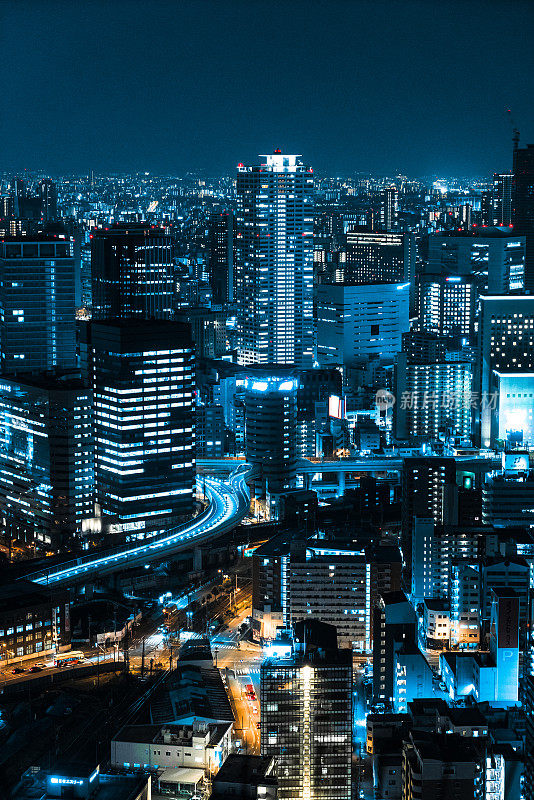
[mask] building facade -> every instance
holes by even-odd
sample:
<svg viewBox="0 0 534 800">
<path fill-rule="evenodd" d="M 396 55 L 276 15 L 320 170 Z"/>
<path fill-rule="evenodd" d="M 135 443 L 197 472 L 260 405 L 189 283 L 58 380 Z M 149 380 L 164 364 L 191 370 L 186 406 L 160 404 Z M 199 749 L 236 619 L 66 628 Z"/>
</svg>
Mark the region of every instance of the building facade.
<svg viewBox="0 0 534 800">
<path fill-rule="evenodd" d="M 194 352 L 188 326 L 169 321 L 143 322 L 141 326 L 132 319 L 91 323 L 92 377 L 94 400 L 96 501 L 101 515 L 108 518 L 118 532 L 130 532 L 138 537 L 168 529 L 192 513 L 195 488 L 194 379 Z"/>
<path fill-rule="evenodd" d="M 240 342 L 240 360 L 242 364 L 256 363 L 291 364 L 301 367 L 312 367 L 314 358 L 313 296 L 313 218 L 314 188 L 312 170 L 301 163 L 296 155 L 284 155 L 278 150 L 264 157 L 259 166 L 238 166 L 236 191 L 237 197 L 235 256 L 235 299 L 237 304 Z"/>
</svg>

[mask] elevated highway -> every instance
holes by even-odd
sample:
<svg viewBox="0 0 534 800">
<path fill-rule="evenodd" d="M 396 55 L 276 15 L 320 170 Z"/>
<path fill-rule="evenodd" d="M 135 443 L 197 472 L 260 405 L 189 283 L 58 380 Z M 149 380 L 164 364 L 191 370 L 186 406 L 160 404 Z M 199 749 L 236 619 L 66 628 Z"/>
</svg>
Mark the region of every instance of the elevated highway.
<svg viewBox="0 0 534 800">
<path fill-rule="evenodd" d="M 140 542 L 122 546 L 96 554 L 81 556 L 71 561 L 23 577 L 43 586 L 71 586 L 128 569 L 163 560 L 169 556 L 204 543 L 233 529 L 248 513 L 250 500 L 246 480 L 253 475 L 250 465 L 242 462 L 236 466 L 234 461 L 232 472 L 226 480 L 209 477 L 197 478 L 197 484 L 204 492 L 209 503 L 206 509 L 190 521 L 156 537 Z"/>
</svg>

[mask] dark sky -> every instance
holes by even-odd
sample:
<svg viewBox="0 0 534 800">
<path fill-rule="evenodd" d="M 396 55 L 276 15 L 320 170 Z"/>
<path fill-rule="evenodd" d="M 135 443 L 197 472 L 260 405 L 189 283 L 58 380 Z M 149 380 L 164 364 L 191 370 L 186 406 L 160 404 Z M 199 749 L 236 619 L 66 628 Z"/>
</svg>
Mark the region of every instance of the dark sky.
<svg viewBox="0 0 534 800">
<path fill-rule="evenodd" d="M 189 169 L 204 169 L 209 174 L 232 173 L 237 161 L 248 161 L 277 147 L 300 154 L 317 169 L 335 174 L 363 170 L 386 173 L 475 175 L 510 167 L 511 129 L 503 111 L 511 106 L 524 143 L 534 141 L 534 0 L 195 0 L 0 0 L 0 170 L 43 169 L 51 173 L 149 170 L 157 173 L 180 174 Z"/>
</svg>

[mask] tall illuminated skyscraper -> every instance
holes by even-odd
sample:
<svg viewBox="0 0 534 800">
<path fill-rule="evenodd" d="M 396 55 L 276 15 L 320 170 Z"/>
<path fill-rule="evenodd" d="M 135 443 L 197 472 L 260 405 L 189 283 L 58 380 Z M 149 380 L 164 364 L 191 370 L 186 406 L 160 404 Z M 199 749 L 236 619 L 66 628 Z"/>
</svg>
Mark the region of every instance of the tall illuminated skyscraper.
<svg viewBox="0 0 534 800">
<path fill-rule="evenodd" d="M 194 422 L 194 355 L 189 326 L 179 322 L 117 320 L 92 323 L 90 327 L 94 406 L 96 499 L 101 515 L 114 525 L 113 531 L 133 536 L 152 535 L 170 528 L 192 513 L 195 481 Z"/>
<path fill-rule="evenodd" d="M 350 649 L 338 649 L 336 627 L 308 618 L 294 625 L 294 644 L 283 656 L 265 659 L 261 667 L 261 755 L 275 757 L 280 800 L 349 800 L 351 796 L 352 726 L 352 653 Z"/>
<path fill-rule="evenodd" d="M 93 232 L 91 241 L 92 309 L 93 319 L 105 320 L 118 318 L 149 319 L 168 319 L 172 318 L 173 281 L 172 240 L 162 229 L 143 223 L 120 223 L 108 229 L 98 229 Z"/>
<path fill-rule="evenodd" d="M 525 147 L 514 149 L 512 209 L 512 220 L 515 234 L 526 234 L 525 271 L 525 288 L 530 290 L 534 289 L 534 144 L 530 144 Z"/>
<path fill-rule="evenodd" d="M 5 237 L 0 243 L 0 341 L 1 369 L 4 374 L 34 373 L 57 368 L 68 369 L 76 366 L 75 297 L 75 261 L 73 255 L 73 242 L 66 234 L 52 235 L 45 234 L 32 237 Z"/>
<path fill-rule="evenodd" d="M 259 363 L 293 364 L 300 367 L 311 367 L 313 363 L 314 337 L 313 328 L 313 212 L 314 186 L 311 168 L 302 164 L 296 155 L 284 155 L 277 149 L 273 154 L 262 156 L 262 164 L 253 166 L 238 165 L 237 182 L 236 246 L 236 273 L 235 298 L 237 302 L 240 343 L 240 358 L 242 364 Z"/>
</svg>

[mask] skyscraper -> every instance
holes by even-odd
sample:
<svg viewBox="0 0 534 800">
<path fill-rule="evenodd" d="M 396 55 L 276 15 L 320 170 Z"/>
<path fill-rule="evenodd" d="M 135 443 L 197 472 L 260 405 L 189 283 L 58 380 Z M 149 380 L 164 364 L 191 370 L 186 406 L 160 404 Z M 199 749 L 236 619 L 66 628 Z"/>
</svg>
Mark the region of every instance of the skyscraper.
<svg viewBox="0 0 534 800">
<path fill-rule="evenodd" d="M 392 283 L 354 286 L 343 284 L 321 284 L 316 288 L 317 308 L 317 357 L 321 366 L 342 365 L 352 365 L 357 361 L 374 356 L 383 359 L 392 359 L 401 348 L 403 333 L 409 329 L 409 285 Z"/>
<path fill-rule="evenodd" d="M 481 308 L 479 322 L 479 356 L 477 360 L 476 391 L 480 401 L 475 419 L 478 433 L 483 446 L 489 446 L 508 430 L 522 430 L 525 438 L 533 423 L 528 414 L 533 405 L 529 396 L 533 390 L 534 354 L 534 296 L 518 295 L 514 296 L 486 296 L 481 298 Z M 516 393 L 517 397 L 507 397 Z"/>
<path fill-rule="evenodd" d="M 37 376 L 24 376 L 19 379 L 3 378 L 0 384 L 0 513 L 9 536 L 42 551 L 57 551 L 64 547 L 72 547 L 74 537 L 81 534 L 83 520 L 94 516 L 93 497 L 93 452 L 91 395 L 86 386 L 75 376 L 42 374 Z"/>
<path fill-rule="evenodd" d="M 270 515 L 276 518 L 278 506 L 276 496 L 296 484 L 297 448 L 297 395 L 298 379 L 282 376 L 258 376 L 254 378 L 247 378 L 245 382 L 245 428 L 247 460 L 252 464 L 261 468 L 261 475 L 257 482 L 257 489 L 270 498 Z"/>
<path fill-rule="evenodd" d="M 70 368 L 76 365 L 75 306 L 75 261 L 73 255 L 73 241 L 64 234 L 54 235 L 43 234 L 37 237 L 5 238 L 0 243 L 0 331 L 1 369 L 4 374 L 13 374 L 44 371 L 56 368 Z"/>
<path fill-rule="evenodd" d="M 47 178 L 39 182 L 39 195 L 41 202 L 41 213 L 42 219 L 46 222 L 48 222 L 56 220 L 58 215 L 57 202 L 57 188 L 54 182 Z"/>
<path fill-rule="evenodd" d="M 313 328 L 313 210 L 314 188 L 311 168 L 302 164 L 296 155 L 284 155 L 277 149 L 273 154 L 266 155 L 259 166 L 238 166 L 237 178 L 236 251 L 235 298 L 237 303 L 240 341 L 240 360 L 242 364 L 259 363 L 293 364 L 300 367 L 313 366 L 314 337 Z"/>
<path fill-rule="evenodd" d="M 310 618 L 295 625 L 295 641 L 291 653 L 284 657 L 267 658 L 261 666 L 261 754 L 275 756 L 280 800 L 351 800 L 352 725 L 352 654 L 349 649 L 343 650 L 337 648 L 336 628 Z"/>
<path fill-rule="evenodd" d="M 343 266 L 342 276 L 343 282 L 351 284 L 398 283 L 413 281 L 415 272 L 416 248 L 415 235 L 408 233 L 374 232 L 354 230 L 348 230 L 346 237 L 346 260 Z"/>
<path fill-rule="evenodd" d="M 217 304 L 224 304 L 230 302 L 234 299 L 234 211 L 226 210 L 220 213 L 216 212 L 210 216 L 208 228 L 208 267 L 210 284 L 212 288 L 213 302 Z"/>
<path fill-rule="evenodd" d="M 93 231 L 91 245 L 92 298 L 92 319 L 104 320 L 117 318 L 126 319 L 171 319 L 173 310 L 173 254 L 171 238 L 162 229 L 143 223 L 119 223 L 108 229 L 100 228 Z"/>
<path fill-rule="evenodd" d="M 391 231 L 395 226 L 397 221 L 398 207 L 398 193 L 395 186 L 390 186 L 382 189 L 380 196 L 380 226 L 383 231 Z"/>
<path fill-rule="evenodd" d="M 526 235 L 525 276 L 525 289 L 534 290 L 534 143 L 522 148 L 515 148 L 514 153 L 513 169 L 514 175 L 513 183 L 512 212 L 512 219 L 515 234 Z"/>
<path fill-rule="evenodd" d="M 145 321 L 141 324 L 132 319 L 92 323 L 90 328 L 94 395 L 96 500 L 102 516 L 115 525 L 114 530 L 140 536 L 165 530 L 192 513 L 195 482 L 194 423 L 194 355 L 189 326 L 171 321 Z"/>
<path fill-rule="evenodd" d="M 492 202 L 492 214 L 493 212 L 492 224 L 499 226 L 509 226 L 512 221 L 512 205 L 513 173 L 495 173 L 493 177 Z"/>
</svg>

